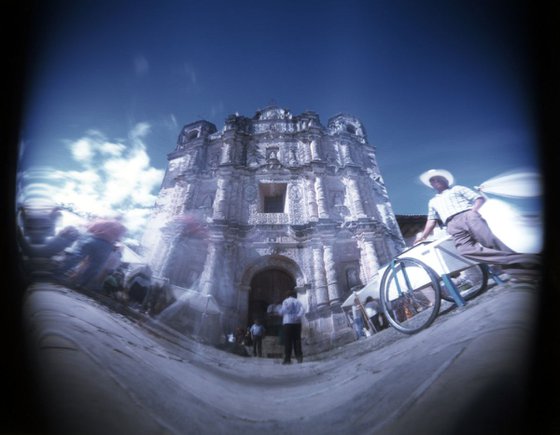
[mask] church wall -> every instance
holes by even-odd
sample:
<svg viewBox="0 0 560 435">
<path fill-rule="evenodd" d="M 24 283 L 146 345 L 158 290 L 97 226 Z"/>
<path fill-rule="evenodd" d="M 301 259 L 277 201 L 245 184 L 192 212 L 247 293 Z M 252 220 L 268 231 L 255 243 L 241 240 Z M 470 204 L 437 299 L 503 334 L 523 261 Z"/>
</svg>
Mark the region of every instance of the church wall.
<svg viewBox="0 0 560 435">
<path fill-rule="evenodd" d="M 169 279 L 173 285 L 194 288 L 202 294 L 211 295 L 222 309 L 222 328 L 236 328 L 247 319 L 251 277 L 261 271 L 275 267 L 293 276 L 300 299 L 306 308 L 303 332 L 305 343 L 311 349 L 320 350 L 354 338 L 340 305 L 356 286 L 364 285 L 374 277 L 378 267 L 386 262 L 404 245 L 376 162 L 374 147 L 368 144 L 364 129 L 359 120 L 349 115 L 336 115 L 324 127 L 315 113 L 308 112 L 295 116 L 285 109 L 273 107 L 258 111 L 253 119 L 231 114 L 221 132 L 205 120 L 186 125 L 180 133 L 176 149 L 168 155 L 169 165 L 143 243 L 155 275 Z M 193 219 L 206 230 L 205 236 L 184 234 Z"/>
</svg>

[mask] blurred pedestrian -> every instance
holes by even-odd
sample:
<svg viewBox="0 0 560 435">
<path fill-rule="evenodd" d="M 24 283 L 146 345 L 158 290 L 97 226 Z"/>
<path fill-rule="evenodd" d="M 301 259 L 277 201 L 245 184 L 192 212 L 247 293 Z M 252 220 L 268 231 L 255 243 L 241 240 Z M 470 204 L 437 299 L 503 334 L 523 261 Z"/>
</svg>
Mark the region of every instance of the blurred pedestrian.
<svg viewBox="0 0 560 435">
<path fill-rule="evenodd" d="M 79 232 L 75 227 L 71 226 L 65 227 L 55 235 L 51 237 L 47 237 L 42 239 L 38 237 L 26 237 L 19 225 L 17 228 L 17 236 L 18 242 L 23 258 L 23 265 L 29 277 L 56 278 L 59 265 L 59 256 L 63 254 L 65 249 L 72 245 L 79 238 Z"/>
<path fill-rule="evenodd" d="M 379 304 L 370 295 L 366 299 L 364 307 L 366 314 L 370 321 L 370 323 L 373 327 L 375 332 L 379 332 L 382 328 L 379 317 Z"/>
<path fill-rule="evenodd" d="M 67 226 L 53 237 L 42 240 L 43 243 L 35 244 L 30 242 L 21 232 L 18 227 L 18 239 L 23 254 L 30 257 L 38 257 L 49 258 L 60 253 L 73 244 L 79 237 L 79 232 L 74 226 Z"/>
<path fill-rule="evenodd" d="M 147 311 L 150 316 L 156 316 L 169 306 L 176 300 L 169 284 L 166 280 L 162 283 L 158 283 L 156 282 L 152 284 L 151 289 L 148 295 L 147 300 L 146 307 L 147 305 Z"/>
<path fill-rule="evenodd" d="M 117 298 L 117 293 L 123 291 L 124 287 L 124 274 L 121 269 L 117 269 L 107 275 L 103 282 L 102 291 L 105 295 L 110 297 Z"/>
<path fill-rule="evenodd" d="M 365 327 L 362 313 L 361 304 L 358 297 L 356 296 L 352 310 L 353 324 L 354 330 L 356 334 L 356 338 L 358 341 L 361 337 L 365 337 L 366 335 L 364 331 Z"/>
<path fill-rule="evenodd" d="M 145 311 L 147 308 L 147 302 L 149 299 L 149 295 L 152 285 L 152 269 L 147 265 L 142 265 L 128 271 L 125 278 L 125 288 L 128 294 L 130 303 Z"/>
<path fill-rule="evenodd" d="M 64 273 L 76 267 L 76 272 L 73 278 L 73 282 L 79 287 L 84 287 L 96 290 L 101 286 L 106 274 L 104 267 L 107 261 L 115 251 L 115 244 L 126 232 L 126 226 L 115 220 L 98 220 L 87 226 L 87 234 L 80 238 L 71 249 L 67 258 L 60 269 L 60 273 Z"/>
<path fill-rule="evenodd" d="M 244 344 L 245 332 L 244 328 L 240 326 L 239 325 L 236 329 L 235 336 L 236 343 L 243 345 Z"/>
</svg>

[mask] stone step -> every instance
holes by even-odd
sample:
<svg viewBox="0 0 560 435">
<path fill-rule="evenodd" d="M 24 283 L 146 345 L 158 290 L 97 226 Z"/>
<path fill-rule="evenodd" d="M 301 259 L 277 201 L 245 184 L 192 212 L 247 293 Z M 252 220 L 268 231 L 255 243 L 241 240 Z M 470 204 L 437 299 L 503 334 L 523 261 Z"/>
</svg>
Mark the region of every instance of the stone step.
<svg viewBox="0 0 560 435">
<path fill-rule="evenodd" d="M 263 339 L 262 348 L 263 356 L 267 358 L 282 358 L 284 351 L 284 346 L 279 343 L 279 338 L 276 336 L 267 336 Z"/>
</svg>

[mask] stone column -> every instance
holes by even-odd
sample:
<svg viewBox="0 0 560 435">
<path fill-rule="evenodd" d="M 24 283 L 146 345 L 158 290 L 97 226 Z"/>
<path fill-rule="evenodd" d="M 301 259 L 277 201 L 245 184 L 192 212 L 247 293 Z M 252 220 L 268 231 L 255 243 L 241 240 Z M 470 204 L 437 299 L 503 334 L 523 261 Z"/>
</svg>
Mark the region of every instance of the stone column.
<svg viewBox="0 0 560 435">
<path fill-rule="evenodd" d="M 188 209 L 190 208 L 193 196 L 194 190 L 194 185 L 191 183 L 187 183 L 185 189 L 183 205 L 183 212 Z"/>
<path fill-rule="evenodd" d="M 168 265 L 168 263 L 172 249 L 171 237 L 163 237 L 158 240 L 157 244 L 151 252 L 151 259 L 148 261 L 153 271 L 153 274 L 157 276 L 163 276 L 166 269 Z"/>
<path fill-rule="evenodd" d="M 310 143 L 311 159 L 313 161 L 317 161 L 321 160 L 321 158 L 319 152 L 319 148 L 318 143 L 316 139 L 312 139 Z"/>
<path fill-rule="evenodd" d="M 340 151 L 341 161 L 343 165 L 352 164 L 354 164 L 353 163 L 349 149 L 349 145 L 345 143 L 341 143 L 340 146 Z"/>
<path fill-rule="evenodd" d="M 187 160 L 185 170 L 188 171 L 192 169 L 195 165 L 197 159 L 198 153 L 198 151 L 192 151 L 187 154 Z"/>
<path fill-rule="evenodd" d="M 161 236 L 158 242 L 157 247 L 154 251 L 155 255 L 150 265 L 152 267 L 154 274 L 160 276 L 167 275 L 167 270 L 170 265 L 172 258 L 175 246 L 178 242 L 180 238 L 179 232 L 176 226 L 172 223 L 169 223 L 161 229 Z"/>
<path fill-rule="evenodd" d="M 222 220 L 226 218 L 225 207 L 227 203 L 226 200 L 227 195 L 228 181 L 224 178 L 219 178 L 217 182 L 217 188 L 215 197 L 214 201 L 213 214 L 213 219 Z"/>
<path fill-rule="evenodd" d="M 201 275 L 200 284 L 200 292 L 209 295 L 213 295 L 214 291 L 214 285 L 216 278 L 220 272 L 218 270 L 218 259 L 219 255 L 220 247 L 218 242 L 212 241 L 208 247 L 208 252 L 206 260 L 203 271 Z"/>
<path fill-rule="evenodd" d="M 222 148 L 220 164 L 230 164 L 231 162 L 231 153 L 232 147 L 231 143 L 227 142 L 224 142 Z"/>
<path fill-rule="evenodd" d="M 317 176 L 315 180 L 315 187 L 318 209 L 318 214 L 319 218 L 323 218 L 327 219 L 329 217 L 328 212 L 322 177 Z"/>
<path fill-rule="evenodd" d="M 366 275 L 366 282 L 371 281 L 379 269 L 379 262 L 378 257 L 376 253 L 374 244 L 373 240 L 369 239 L 362 239 L 361 244 L 362 245 L 361 260 L 363 269 Z"/>
<path fill-rule="evenodd" d="M 318 221 L 318 209 L 314 184 L 314 180 L 307 178 L 305 179 L 307 200 L 307 205 L 309 220 L 314 221 Z"/>
<path fill-rule="evenodd" d="M 346 191 L 349 197 L 351 206 L 352 206 L 354 212 L 353 215 L 359 218 L 365 218 L 366 216 L 363 206 L 358 184 L 356 179 L 352 178 L 347 178 L 346 181 L 347 188 Z"/>
<path fill-rule="evenodd" d="M 333 245 L 329 244 L 324 246 L 323 252 L 327 283 L 329 302 L 331 305 L 335 303 L 340 302 L 340 297 L 335 263 L 334 259 L 333 250 Z"/>
<path fill-rule="evenodd" d="M 313 246 L 313 266 L 315 286 L 316 301 L 317 307 L 319 307 L 327 305 L 329 300 L 327 285 L 326 283 L 325 270 L 323 258 L 322 247 L 320 246 Z"/>
</svg>

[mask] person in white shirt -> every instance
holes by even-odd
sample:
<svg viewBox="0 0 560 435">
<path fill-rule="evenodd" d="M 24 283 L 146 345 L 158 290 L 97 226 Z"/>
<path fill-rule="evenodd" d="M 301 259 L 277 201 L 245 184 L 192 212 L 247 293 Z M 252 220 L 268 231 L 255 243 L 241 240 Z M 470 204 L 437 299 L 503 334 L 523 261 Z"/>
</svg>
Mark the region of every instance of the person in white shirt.
<svg viewBox="0 0 560 435">
<path fill-rule="evenodd" d="M 298 301 L 296 292 L 292 289 L 282 303 L 280 311 L 282 318 L 284 338 L 284 359 L 282 364 L 290 364 L 291 360 L 292 348 L 298 362 L 301 363 L 303 359 L 301 340 L 301 323 L 304 312 L 304 308 L 300 301 Z"/>
<path fill-rule="evenodd" d="M 478 211 L 485 201 L 483 196 L 466 187 L 457 185 L 453 186 L 454 178 L 450 172 L 443 169 L 432 169 L 420 175 L 420 181 L 436 190 L 436 195 L 429 201 L 427 221 L 424 230 L 415 240 L 415 244 L 426 239 L 440 220 L 446 227 L 448 232 L 452 237 L 455 245 L 460 254 L 470 259 L 484 263 L 504 265 L 509 275 L 525 274 L 536 271 L 540 262 L 538 255 L 516 253 L 495 236 Z"/>
</svg>

